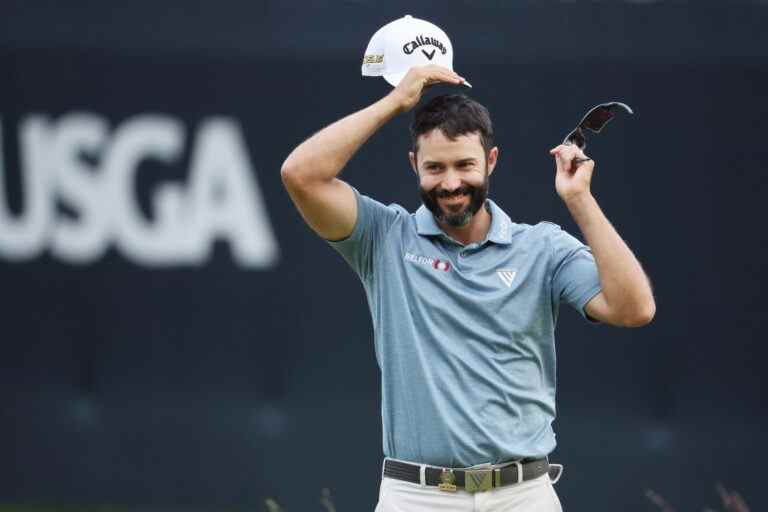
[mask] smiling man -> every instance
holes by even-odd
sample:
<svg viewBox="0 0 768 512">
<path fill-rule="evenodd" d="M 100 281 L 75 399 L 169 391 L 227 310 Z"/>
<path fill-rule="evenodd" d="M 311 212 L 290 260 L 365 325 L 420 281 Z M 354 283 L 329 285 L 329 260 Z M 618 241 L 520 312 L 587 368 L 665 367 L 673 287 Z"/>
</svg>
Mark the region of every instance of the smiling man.
<svg viewBox="0 0 768 512">
<path fill-rule="evenodd" d="M 383 466 L 377 511 L 442 512 L 521 510 L 550 512 L 563 510 L 551 482 L 560 476 L 547 457 L 556 445 L 551 424 L 555 417 L 555 327 L 561 302 L 569 303 L 590 321 L 625 327 L 646 325 L 654 317 L 655 305 L 650 284 L 638 261 L 603 214 L 590 191 L 594 161 L 572 165 L 575 158 L 586 158 L 576 146 L 557 146 L 550 151 L 555 160 L 557 189 L 590 246 L 585 245 L 553 224 L 544 221 L 534 226 L 516 223 L 488 196 L 490 179 L 499 158 L 490 117 L 484 106 L 462 95 L 438 96 L 417 111 L 412 124 L 413 147 L 409 155 L 424 205 L 412 214 L 398 205 L 386 206 L 354 189 L 336 177 L 361 145 L 391 118 L 416 106 L 426 86 L 436 83 L 462 84 L 464 78 L 440 66 L 413 67 L 392 92 L 372 105 L 331 124 L 298 146 L 285 161 L 281 174 L 289 194 L 309 226 L 341 253 L 363 282 L 373 318 L 375 351 L 382 378 Z"/>
<path fill-rule="evenodd" d="M 418 111 L 411 128 L 413 139 L 413 150 L 409 154 L 411 164 L 419 179 L 419 191 L 423 202 L 447 234 L 466 244 L 472 239 L 480 240 L 487 234 L 491 218 L 490 213 L 484 209 L 489 189 L 489 176 L 496 164 L 498 148 L 493 147 L 493 133 L 490 118 L 485 108 L 463 96 L 439 96 Z"/>
</svg>

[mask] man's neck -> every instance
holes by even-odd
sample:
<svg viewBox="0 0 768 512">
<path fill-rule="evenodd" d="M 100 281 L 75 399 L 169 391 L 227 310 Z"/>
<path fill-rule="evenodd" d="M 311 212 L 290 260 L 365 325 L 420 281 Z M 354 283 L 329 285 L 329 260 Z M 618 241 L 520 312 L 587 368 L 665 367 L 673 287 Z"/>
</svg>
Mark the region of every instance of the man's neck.
<svg viewBox="0 0 768 512">
<path fill-rule="evenodd" d="M 467 225 L 459 228 L 451 226 L 439 220 L 438 224 L 443 231 L 453 239 L 462 244 L 467 245 L 481 241 L 485 239 L 490 229 L 492 217 L 486 202 L 485 207 L 480 208 Z"/>
</svg>

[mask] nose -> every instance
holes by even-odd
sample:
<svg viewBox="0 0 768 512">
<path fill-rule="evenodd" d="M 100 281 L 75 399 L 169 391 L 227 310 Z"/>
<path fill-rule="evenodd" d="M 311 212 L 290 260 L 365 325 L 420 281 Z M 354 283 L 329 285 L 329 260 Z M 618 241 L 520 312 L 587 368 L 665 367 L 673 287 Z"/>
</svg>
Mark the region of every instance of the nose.
<svg viewBox="0 0 768 512">
<path fill-rule="evenodd" d="M 459 177 L 455 172 L 450 171 L 446 173 L 446 174 L 441 184 L 441 186 L 445 191 L 452 192 L 456 190 L 461 187 L 462 183 Z"/>
</svg>

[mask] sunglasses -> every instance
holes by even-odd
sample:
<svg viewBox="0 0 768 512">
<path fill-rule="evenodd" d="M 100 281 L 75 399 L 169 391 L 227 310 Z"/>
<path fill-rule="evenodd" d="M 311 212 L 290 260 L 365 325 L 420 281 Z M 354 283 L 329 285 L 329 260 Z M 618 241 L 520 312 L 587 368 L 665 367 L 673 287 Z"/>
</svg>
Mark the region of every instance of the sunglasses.
<svg viewBox="0 0 768 512">
<path fill-rule="evenodd" d="M 575 145 L 582 150 L 586 147 L 586 138 L 585 129 L 594 133 L 599 133 L 608 122 L 614 117 L 616 112 L 623 111 L 633 115 L 632 109 L 626 104 L 619 102 L 610 102 L 608 103 L 600 104 L 590 109 L 580 122 L 577 127 L 566 136 L 563 142 L 564 145 Z M 576 158 L 573 163 L 578 164 L 591 160 L 591 158 Z"/>
</svg>

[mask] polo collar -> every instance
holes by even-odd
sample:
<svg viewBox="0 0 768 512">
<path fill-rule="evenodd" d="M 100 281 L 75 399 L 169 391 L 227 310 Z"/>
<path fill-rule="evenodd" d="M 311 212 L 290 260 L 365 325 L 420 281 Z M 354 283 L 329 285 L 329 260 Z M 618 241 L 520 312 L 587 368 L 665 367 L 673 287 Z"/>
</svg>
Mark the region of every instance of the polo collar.
<svg viewBox="0 0 768 512">
<path fill-rule="evenodd" d="M 487 199 L 486 204 L 490 211 L 492 222 L 485 241 L 490 241 L 499 244 L 507 245 L 511 243 L 512 222 L 506 213 L 497 205 L 492 200 Z M 418 208 L 415 215 L 417 234 L 424 236 L 440 236 L 440 235 L 451 238 L 442 230 L 429 209 L 423 205 Z"/>
</svg>

